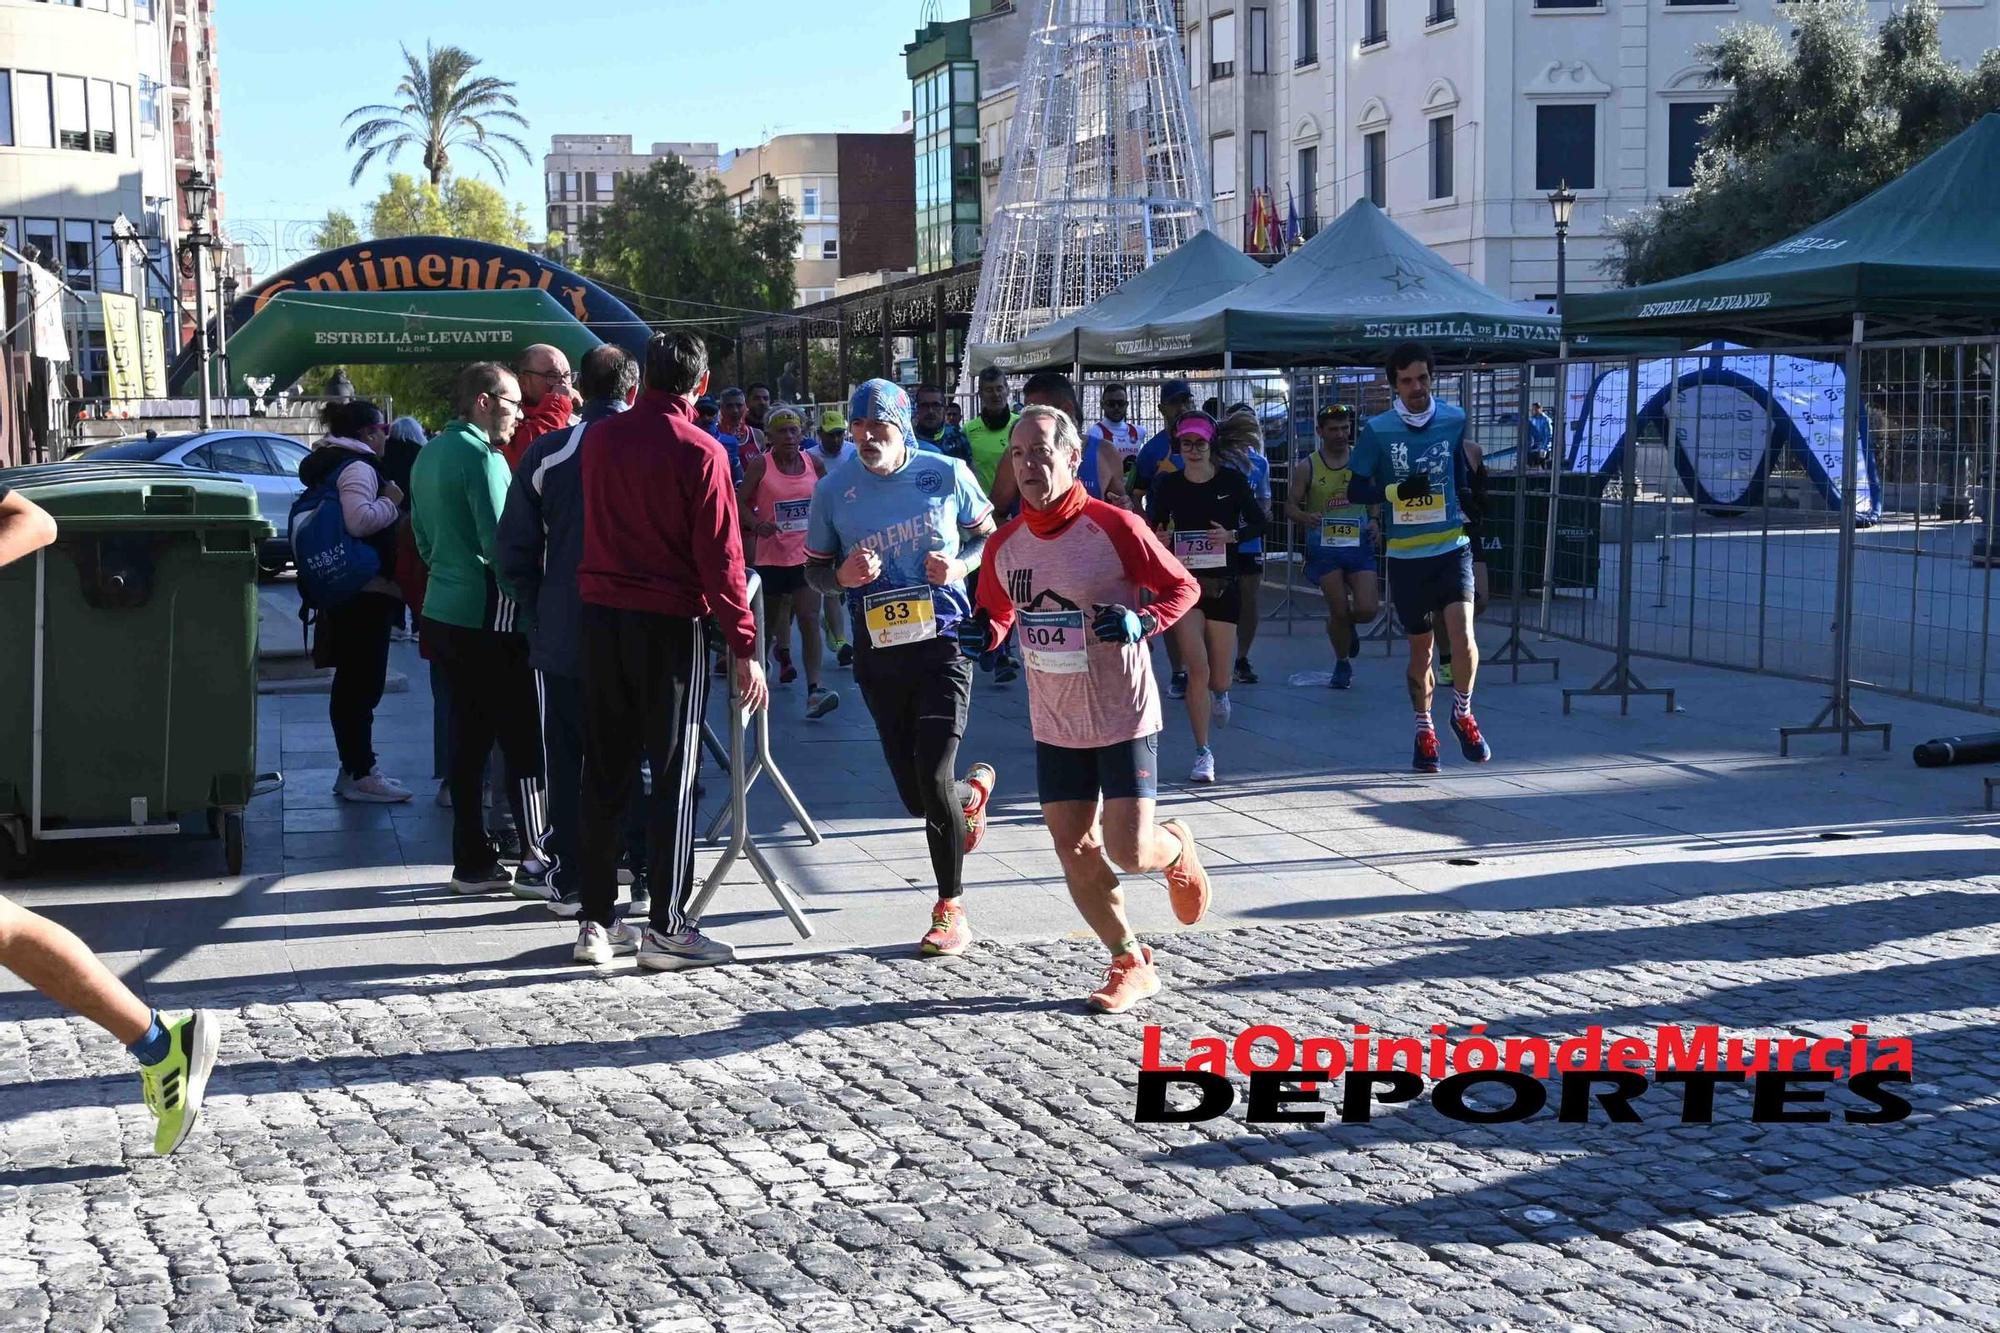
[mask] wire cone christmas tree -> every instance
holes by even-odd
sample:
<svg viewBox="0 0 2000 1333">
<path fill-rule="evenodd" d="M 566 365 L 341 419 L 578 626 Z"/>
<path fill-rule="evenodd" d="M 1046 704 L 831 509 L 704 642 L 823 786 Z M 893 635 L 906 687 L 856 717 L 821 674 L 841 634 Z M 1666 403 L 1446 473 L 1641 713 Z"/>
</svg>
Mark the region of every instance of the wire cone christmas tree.
<svg viewBox="0 0 2000 1333">
<path fill-rule="evenodd" d="M 1044 14 L 1030 38 L 994 216 L 988 225 L 968 345 L 1012 340 L 1092 302 L 1212 225 L 1205 167 L 1197 153 L 1185 69 L 1169 0 L 1031 0 Z"/>
</svg>

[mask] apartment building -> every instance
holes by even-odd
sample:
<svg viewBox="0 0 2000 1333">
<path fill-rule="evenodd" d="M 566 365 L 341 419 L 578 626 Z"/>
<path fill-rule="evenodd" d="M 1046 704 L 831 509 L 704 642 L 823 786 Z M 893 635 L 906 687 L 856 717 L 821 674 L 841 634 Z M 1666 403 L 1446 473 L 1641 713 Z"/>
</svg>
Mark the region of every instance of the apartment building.
<svg viewBox="0 0 2000 1333">
<path fill-rule="evenodd" d="M 563 254 L 573 259 L 580 253 L 583 227 L 596 211 L 612 201 L 620 179 L 647 172 L 655 162 L 672 158 L 685 162 L 699 174 L 712 174 L 718 169 L 719 151 L 717 143 L 653 143 L 647 151 L 636 151 L 631 135 L 558 135 L 552 136 L 550 152 L 545 157 L 545 212 L 548 237 L 559 243 Z"/>
</svg>

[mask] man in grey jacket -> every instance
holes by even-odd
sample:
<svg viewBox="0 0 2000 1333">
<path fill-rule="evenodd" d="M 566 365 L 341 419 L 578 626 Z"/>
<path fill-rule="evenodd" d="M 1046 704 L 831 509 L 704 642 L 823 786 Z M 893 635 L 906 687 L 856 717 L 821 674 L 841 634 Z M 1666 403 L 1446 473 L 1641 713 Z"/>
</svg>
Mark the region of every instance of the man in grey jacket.
<svg viewBox="0 0 2000 1333">
<path fill-rule="evenodd" d="M 530 444 L 517 467 L 496 535 L 499 572 L 518 605 L 534 610 L 528 632 L 531 662 L 538 676 L 548 775 L 547 813 L 550 829 L 547 845 L 554 891 L 548 905 L 558 917 L 578 914 L 579 833 L 582 762 L 582 718 L 581 605 L 576 574 L 584 546 L 581 450 L 589 424 L 627 409 L 637 391 L 640 367 L 622 348 L 605 343 L 583 357 L 577 384 L 585 399 L 579 424 L 553 430 Z M 633 873 L 633 916 L 641 921 L 647 916 L 643 817 L 628 821 L 627 850 Z"/>
</svg>

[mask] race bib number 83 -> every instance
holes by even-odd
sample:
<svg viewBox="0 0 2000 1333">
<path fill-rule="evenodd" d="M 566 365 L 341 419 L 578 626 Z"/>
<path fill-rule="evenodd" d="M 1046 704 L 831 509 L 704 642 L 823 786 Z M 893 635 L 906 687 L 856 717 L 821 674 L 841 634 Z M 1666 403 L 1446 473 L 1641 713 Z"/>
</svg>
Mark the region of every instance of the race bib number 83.
<svg viewBox="0 0 2000 1333">
<path fill-rule="evenodd" d="M 863 602 L 864 622 L 873 646 L 887 648 L 936 638 L 937 630 L 935 608 L 930 588 L 926 584 L 867 595 Z"/>
</svg>

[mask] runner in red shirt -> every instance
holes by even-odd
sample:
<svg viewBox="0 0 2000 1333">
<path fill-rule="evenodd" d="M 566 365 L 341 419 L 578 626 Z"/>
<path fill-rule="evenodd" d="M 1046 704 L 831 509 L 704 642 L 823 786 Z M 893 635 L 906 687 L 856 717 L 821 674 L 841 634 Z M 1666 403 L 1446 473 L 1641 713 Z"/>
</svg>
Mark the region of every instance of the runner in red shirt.
<svg viewBox="0 0 2000 1333">
<path fill-rule="evenodd" d="M 1121 1013 L 1160 990 L 1151 950 L 1138 941 L 1124 913 L 1118 870 L 1139 875 L 1164 872 L 1177 918 L 1190 925 L 1205 917 L 1211 891 L 1192 833 L 1181 820 L 1154 823 L 1161 709 L 1145 643 L 1195 606 L 1200 586 L 1135 515 L 1089 496 L 1076 477 L 1084 446 L 1073 421 L 1057 408 L 1028 407 L 1010 433 L 1007 457 L 1019 484 L 1024 510 L 986 543 L 977 612 L 959 625 L 960 647 L 973 656 L 996 648 L 1018 622 L 1028 677 L 1040 799 L 1074 903 L 1113 955 L 1107 977 L 1087 1003 L 1101 1012 Z"/>
</svg>

